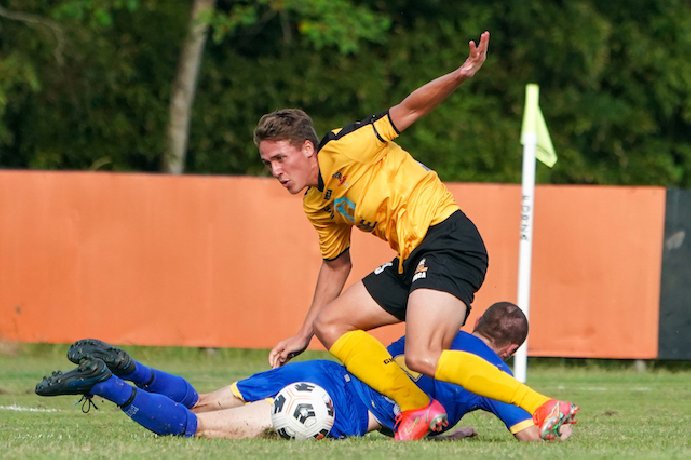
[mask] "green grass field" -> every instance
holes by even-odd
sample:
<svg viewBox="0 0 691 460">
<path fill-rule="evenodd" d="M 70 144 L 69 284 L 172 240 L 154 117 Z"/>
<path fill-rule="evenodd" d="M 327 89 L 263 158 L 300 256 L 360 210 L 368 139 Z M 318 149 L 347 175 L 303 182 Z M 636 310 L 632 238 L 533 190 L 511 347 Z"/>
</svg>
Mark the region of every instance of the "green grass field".
<svg viewBox="0 0 691 460">
<path fill-rule="evenodd" d="M 529 363 L 528 383 L 541 392 L 577 402 L 582 408 L 573 438 L 563 443 L 520 443 L 514 440 L 497 420 L 486 414 L 476 412 L 465 417 L 460 425 L 474 427 L 480 432 L 477 438 L 448 442 L 426 441 L 410 443 L 397 443 L 376 433 L 363 438 L 339 441 L 291 442 L 280 440 L 215 440 L 157 437 L 133 422 L 111 403 L 94 398 L 100 408 L 83 415 L 75 397 L 40 398 L 32 393 L 34 385 L 51 370 L 73 368 L 64 356 L 67 346 L 33 346 L 4 347 L 0 354 L 0 459 L 48 458 L 277 458 L 323 459 L 344 458 L 389 459 L 408 458 L 577 458 L 600 459 L 636 458 L 691 458 L 691 372 L 686 365 L 679 370 L 658 370 L 639 372 L 619 366 L 580 365 Z M 266 367 L 266 352 L 254 350 L 217 350 L 213 352 L 189 348 L 152 348 L 128 347 L 129 351 L 139 360 L 167 371 L 184 375 L 202 392 L 212 390 Z M 303 358 L 326 357 L 323 353 L 310 352 Z"/>
</svg>

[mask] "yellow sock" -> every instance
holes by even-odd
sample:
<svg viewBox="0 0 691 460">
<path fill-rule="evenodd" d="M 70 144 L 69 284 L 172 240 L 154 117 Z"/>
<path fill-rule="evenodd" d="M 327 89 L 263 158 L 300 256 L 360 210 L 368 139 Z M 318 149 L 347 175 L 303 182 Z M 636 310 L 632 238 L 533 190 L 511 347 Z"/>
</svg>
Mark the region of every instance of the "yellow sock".
<svg viewBox="0 0 691 460">
<path fill-rule="evenodd" d="M 429 405 L 429 399 L 423 391 L 415 385 L 409 377 L 392 358 L 385 346 L 365 331 L 355 330 L 343 334 L 332 346 L 329 350 L 331 354 L 340 360 L 350 372 L 379 392 L 397 402 L 402 411 L 421 408 Z"/>
<path fill-rule="evenodd" d="M 444 350 L 439 358 L 435 378 L 439 380 L 460 385 L 471 392 L 482 396 L 517 405 L 532 414 L 537 408 L 550 399 L 546 396 L 539 394 L 531 388 L 477 356 L 466 352 L 454 350 Z"/>
</svg>

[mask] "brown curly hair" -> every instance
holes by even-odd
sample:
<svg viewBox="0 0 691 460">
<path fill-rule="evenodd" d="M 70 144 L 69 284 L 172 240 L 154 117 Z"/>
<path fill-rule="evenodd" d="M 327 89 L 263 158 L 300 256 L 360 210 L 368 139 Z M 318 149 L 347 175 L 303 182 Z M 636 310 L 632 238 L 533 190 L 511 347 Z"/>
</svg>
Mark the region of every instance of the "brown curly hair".
<svg viewBox="0 0 691 460">
<path fill-rule="evenodd" d="M 316 149 L 319 142 L 312 120 L 305 112 L 299 109 L 283 109 L 263 115 L 259 121 L 254 131 L 254 143 L 258 146 L 261 141 L 266 140 L 275 140 L 273 141 L 287 140 L 296 145 L 302 145 L 305 140 L 312 142 Z"/>
</svg>

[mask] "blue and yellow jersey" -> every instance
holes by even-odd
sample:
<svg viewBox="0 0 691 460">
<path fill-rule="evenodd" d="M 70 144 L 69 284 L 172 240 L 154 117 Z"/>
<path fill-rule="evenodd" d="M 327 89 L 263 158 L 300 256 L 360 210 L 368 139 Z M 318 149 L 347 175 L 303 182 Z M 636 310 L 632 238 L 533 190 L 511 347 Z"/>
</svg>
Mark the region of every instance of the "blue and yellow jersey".
<svg viewBox="0 0 691 460">
<path fill-rule="evenodd" d="M 425 167 L 393 141 L 399 134 L 386 112 L 332 131 L 322 139 L 318 148 L 319 180 L 318 186 L 309 187 L 305 194 L 303 202 L 304 211 L 318 233 L 322 257 L 326 260 L 333 260 L 348 249 L 350 244 L 350 233 L 353 226 L 387 241 L 392 249 L 396 251 L 402 263 L 420 243 L 430 226 L 440 223 L 458 209 L 453 197 L 435 172 Z"/>
</svg>

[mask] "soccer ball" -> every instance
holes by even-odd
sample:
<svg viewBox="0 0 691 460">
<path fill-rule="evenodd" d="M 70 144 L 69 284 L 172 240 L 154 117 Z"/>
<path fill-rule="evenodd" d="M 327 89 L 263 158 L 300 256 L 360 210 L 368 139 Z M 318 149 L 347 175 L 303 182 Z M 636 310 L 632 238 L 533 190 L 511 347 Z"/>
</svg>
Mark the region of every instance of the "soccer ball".
<svg viewBox="0 0 691 460">
<path fill-rule="evenodd" d="M 298 382 L 286 386 L 280 390 L 274 399 L 272 414 L 273 427 L 281 438 L 298 440 L 313 439 L 322 439 L 328 435 L 334 422 L 334 411 L 332 399 L 323 387 L 313 383 L 305 382 Z"/>
</svg>

